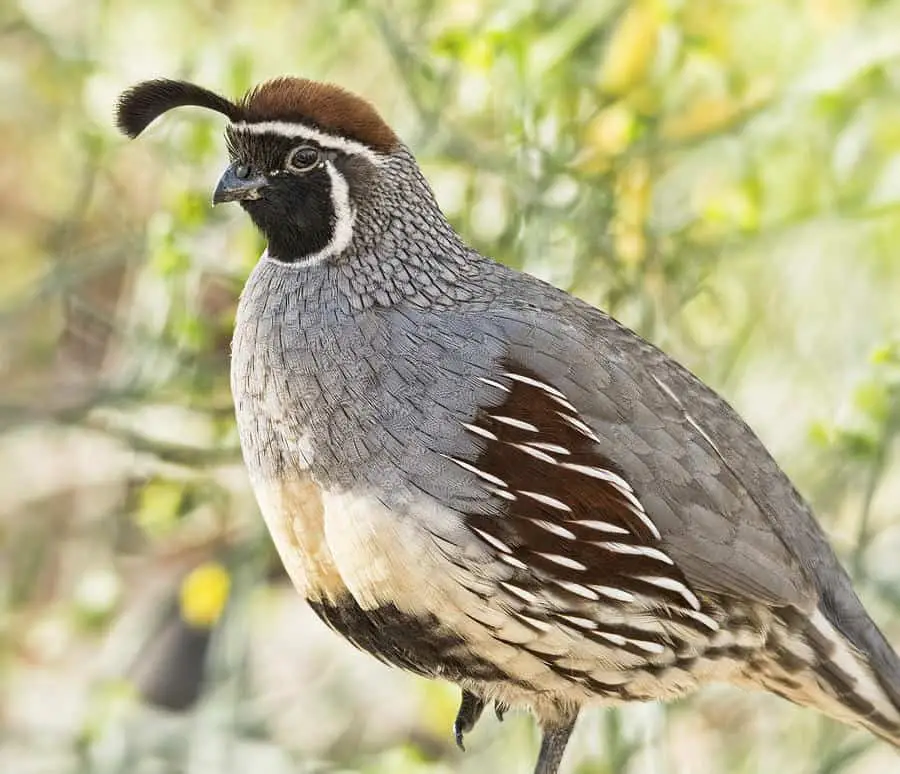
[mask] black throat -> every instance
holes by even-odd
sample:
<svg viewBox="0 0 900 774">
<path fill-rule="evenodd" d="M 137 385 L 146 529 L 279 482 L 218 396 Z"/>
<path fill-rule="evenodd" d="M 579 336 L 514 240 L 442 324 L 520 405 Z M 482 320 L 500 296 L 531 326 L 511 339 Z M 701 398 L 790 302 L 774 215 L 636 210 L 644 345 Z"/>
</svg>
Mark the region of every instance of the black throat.
<svg viewBox="0 0 900 774">
<path fill-rule="evenodd" d="M 244 201 L 240 204 L 267 239 L 269 256 L 284 263 L 295 263 L 300 262 L 318 253 L 329 245 L 334 237 L 337 220 L 333 198 L 331 181 L 323 166 L 300 179 L 292 175 L 275 176 L 264 190 L 260 199 Z"/>
</svg>

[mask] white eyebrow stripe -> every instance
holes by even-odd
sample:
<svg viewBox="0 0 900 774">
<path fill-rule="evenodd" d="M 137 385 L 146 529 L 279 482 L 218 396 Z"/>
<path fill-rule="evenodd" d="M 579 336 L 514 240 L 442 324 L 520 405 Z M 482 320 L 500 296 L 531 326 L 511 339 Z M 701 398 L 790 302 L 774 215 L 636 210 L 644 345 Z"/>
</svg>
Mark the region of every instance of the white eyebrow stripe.
<svg viewBox="0 0 900 774">
<path fill-rule="evenodd" d="M 282 121 L 247 122 L 241 121 L 232 123 L 229 128 L 239 132 L 257 135 L 262 134 L 273 134 L 291 139 L 305 139 L 313 141 L 324 147 L 352 155 L 361 156 L 377 167 L 384 163 L 384 157 L 376 152 L 365 144 L 346 138 L 326 133 L 316 129 L 297 123 Z"/>
</svg>

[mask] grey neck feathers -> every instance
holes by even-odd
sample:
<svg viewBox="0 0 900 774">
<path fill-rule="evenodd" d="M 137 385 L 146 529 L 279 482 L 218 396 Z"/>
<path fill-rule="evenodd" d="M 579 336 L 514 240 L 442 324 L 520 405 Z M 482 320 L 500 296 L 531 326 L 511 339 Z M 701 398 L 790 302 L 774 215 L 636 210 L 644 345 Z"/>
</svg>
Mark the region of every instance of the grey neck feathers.
<svg viewBox="0 0 900 774">
<path fill-rule="evenodd" d="M 294 314 L 301 313 L 308 325 L 316 317 L 332 318 L 377 307 L 385 308 L 404 303 L 423 308 L 450 306 L 471 300 L 473 291 L 480 285 L 474 279 L 494 265 L 464 244 L 440 211 L 431 189 L 408 150 L 404 148 L 392 154 L 377 180 L 371 180 L 363 196 L 354 197 L 355 219 L 351 243 L 341 255 L 313 265 L 285 264 L 263 260 L 254 272 L 244 294 L 289 295 Z"/>
</svg>

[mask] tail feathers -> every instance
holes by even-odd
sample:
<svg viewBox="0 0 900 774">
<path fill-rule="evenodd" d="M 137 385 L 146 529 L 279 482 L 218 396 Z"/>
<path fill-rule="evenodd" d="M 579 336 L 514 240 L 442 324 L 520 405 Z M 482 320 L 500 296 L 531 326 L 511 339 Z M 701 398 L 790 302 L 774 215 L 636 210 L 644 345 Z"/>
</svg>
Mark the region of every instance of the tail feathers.
<svg viewBox="0 0 900 774">
<path fill-rule="evenodd" d="M 817 610 L 804 621 L 785 621 L 786 628 L 773 632 L 768 644 L 770 658 L 762 668 L 761 679 L 766 688 L 798 704 L 813 707 L 842 722 L 864 728 L 900 749 L 900 686 L 885 680 L 885 676 L 875 669 L 871 660 L 840 633 L 821 610 Z M 885 658 L 886 653 L 878 653 L 879 658 Z M 892 670 L 900 664 L 891 662 Z M 895 662 L 898 656 L 890 652 Z"/>
</svg>

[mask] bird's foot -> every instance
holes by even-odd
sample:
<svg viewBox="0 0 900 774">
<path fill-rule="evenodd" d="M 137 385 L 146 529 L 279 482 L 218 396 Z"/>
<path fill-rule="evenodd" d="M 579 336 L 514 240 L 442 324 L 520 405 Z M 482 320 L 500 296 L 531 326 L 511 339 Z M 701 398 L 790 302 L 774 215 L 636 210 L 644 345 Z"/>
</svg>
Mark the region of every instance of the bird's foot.
<svg viewBox="0 0 900 774">
<path fill-rule="evenodd" d="M 481 715 L 484 708 L 484 700 L 463 688 L 461 703 L 455 720 L 453 726 L 453 731 L 456 743 L 461 750 L 465 751 L 463 740 L 464 735 L 473 729 Z"/>
</svg>

